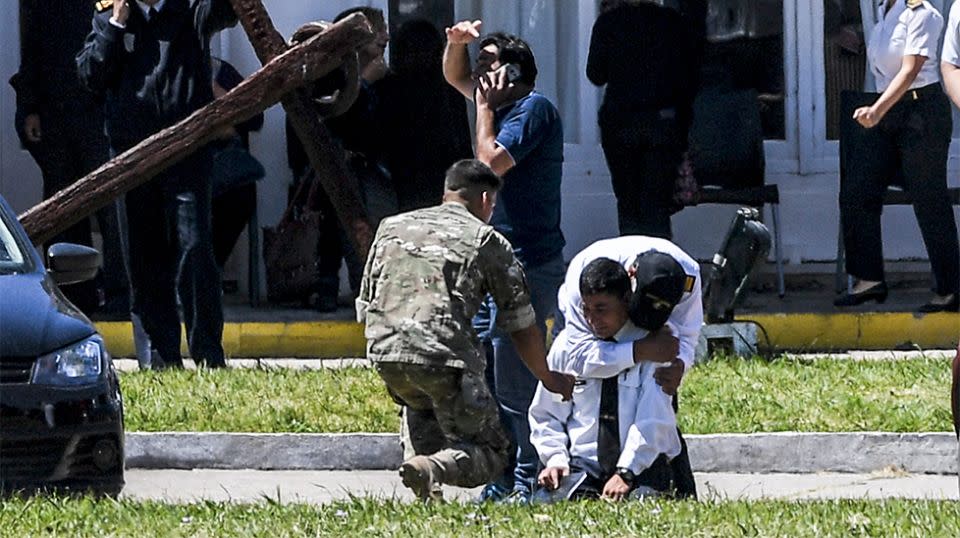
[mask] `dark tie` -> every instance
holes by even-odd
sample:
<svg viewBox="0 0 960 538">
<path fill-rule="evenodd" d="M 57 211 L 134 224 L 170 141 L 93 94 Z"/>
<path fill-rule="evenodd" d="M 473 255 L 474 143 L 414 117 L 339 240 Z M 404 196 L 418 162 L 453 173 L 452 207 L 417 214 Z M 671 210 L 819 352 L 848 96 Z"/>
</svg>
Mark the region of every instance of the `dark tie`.
<svg viewBox="0 0 960 538">
<path fill-rule="evenodd" d="M 152 23 L 155 22 L 155 19 L 158 13 L 158 12 L 154 7 L 150 7 L 148 11 L 148 21 Z"/>
<path fill-rule="evenodd" d="M 597 447 L 598 461 L 603 474 L 603 478 L 607 479 L 615 473 L 620 453 L 619 426 L 618 421 L 618 392 L 619 376 L 615 376 L 603 379 L 602 383 L 598 423 L 598 443 Z"/>
</svg>

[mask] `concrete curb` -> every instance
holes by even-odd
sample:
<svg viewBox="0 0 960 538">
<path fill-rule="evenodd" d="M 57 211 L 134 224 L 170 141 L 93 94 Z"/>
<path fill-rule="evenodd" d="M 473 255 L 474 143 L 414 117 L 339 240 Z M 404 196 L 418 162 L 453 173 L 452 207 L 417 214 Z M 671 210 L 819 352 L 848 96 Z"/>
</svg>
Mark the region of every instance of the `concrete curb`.
<svg viewBox="0 0 960 538">
<path fill-rule="evenodd" d="M 762 473 L 805 473 L 828 472 L 869 473 L 892 467 L 912 473 L 955 474 L 958 468 L 958 441 L 952 433 L 886 433 L 882 432 L 814 433 L 781 432 L 752 434 L 714 434 L 685 436 L 694 470 L 707 472 Z"/>
<path fill-rule="evenodd" d="M 784 433 L 686 435 L 694 471 L 704 472 L 755 473 L 805 473 L 828 472 L 869 473 L 894 468 L 912 473 L 953 474 L 957 472 L 957 439 L 952 433 L 891 433 L 869 432 L 839 433 Z M 278 470 L 349 470 L 396 469 L 403 458 L 396 434 L 286 434 L 186 433 L 126 433 L 126 467 L 131 468 L 162 469 L 191 469 L 196 468 Z"/>
<path fill-rule="evenodd" d="M 365 470 L 397 468 L 403 458 L 397 434 L 290 434 L 177 432 L 173 433 L 127 433 L 125 444 L 126 468 L 163 469 L 191 469 L 195 468 L 275 470 Z"/>
<path fill-rule="evenodd" d="M 953 313 L 916 314 L 912 313 L 867 313 L 804 313 L 744 315 L 740 321 L 753 321 L 761 325 L 761 344 L 779 351 L 885 350 L 896 349 L 955 349 L 960 332 L 960 315 Z M 223 344 L 227 357 L 240 358 L 247 357 L 332 358 L 365 356 L 366 343 L 362 325 L 352 321 L 329 320 L 325 321 L 231 322 L 224 325 Z M 116 357 L 132 357 L 135 353 L 130 322 L 97 322 L 97 327 L 103 336 L 112 355 Z"/>
</svg>

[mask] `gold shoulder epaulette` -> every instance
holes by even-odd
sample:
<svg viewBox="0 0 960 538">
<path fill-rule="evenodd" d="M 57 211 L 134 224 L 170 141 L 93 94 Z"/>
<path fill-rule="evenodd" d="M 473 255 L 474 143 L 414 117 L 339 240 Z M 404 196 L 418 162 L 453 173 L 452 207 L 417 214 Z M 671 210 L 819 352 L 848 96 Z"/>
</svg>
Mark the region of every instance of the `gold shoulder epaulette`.
<svg viewBox="0 0 960 538">
<path fill-rule="evenodd" d="M 111 9 L 113 5 L 113 0 L 98 0 L 95 5 L 97 11 L 102 12 L 106 10 Z"/>
<path fill-rule="evenodd" d="M 906 4 L 908 8 L 913 9 L 914 9 L 922 5 L 923 1 L 924 0 L 906 0 Z"/>
</svg>

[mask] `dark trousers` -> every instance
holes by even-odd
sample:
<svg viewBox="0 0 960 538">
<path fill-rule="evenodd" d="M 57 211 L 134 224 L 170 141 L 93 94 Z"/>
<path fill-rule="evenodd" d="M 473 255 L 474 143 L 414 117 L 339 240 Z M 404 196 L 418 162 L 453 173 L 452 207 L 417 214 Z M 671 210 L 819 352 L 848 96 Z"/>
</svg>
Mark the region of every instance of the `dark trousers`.
<svg viewBox="0 0 960 538">
<path fill-rule="evenodd" d="M 496 397 L 500 410 L 501 421 L 509 435 L 513 445 L 512 457 L 503 475 L 497 482 L 507 490 L 519 489 L 530 491 L 536 480 L 539 457 L 530 440 L 529 410 L 538 382 L 536 378 L 524 364 L 508 334 L 497 326 L 498 306 L 488 297 L 473 320 L 473 325 L 481 341 L 485 344 L 487 361 L 485 373 L 488 385 Z M 558 253 L 554 258 L 535 266 L 524 267 L 537 324 L 542 334 L 546 334 L 546 320 L 557 312 L 557 291 L 562 283 L 564 275 L 564 260 Z"/>
<path fill-rule="evenodd" d="M 318 188 L 315 198 L 316 208 L 320 214 L 320 228 L 317 267 L 319 285 L 317 290 L 320 297 L 335 300 L 338 296 L 340 284 L 339 272 L 342 264 L 346 259 L 350 287 L 355 296 L 358 292 L 363 270 L 362 262 L 356 256 L 349 240 L 341 226 L 332 204 L 327 194 L 322 188 Z"/>
<path fill-rule="evenodd" d="M 659 492 L 670 492 L 673 480 L 672 467 L 665 456 L 661 454 L 651 465 L 636 476 L 633 483 L 629 484 L 631 491 L 641 486 L 648 487 Z M 595 465 L 575 457 L 570 462 L 571 473 L 583 471 L 587 473 L 587 477 L 582 484 L 571 497 L 572 500 L 601 498 L 606 482 L 612 478 L 612 474 L 608 476 L 602 476 L 596 472 Z"/>
<path fill-rule="evenodd" d="M 681 452 L 669 462 L 675 493 L 678 498 L 682 498 L 697 499 L 697 493 L 696 484 L 690 461 L 686 443 L 678 427 L 677 431 L 681 445 Z"/>
<path fill-rule="evenodd" d="M 154 348 L 166 366 L 183 366 L 180 352 L 181 332 L 177 298 L 182 306 L 189 350 L 195 361 L 215 367 L 224 365 L 222 342 L 223 320 L 220 277 L 212 246 L 211 219 L 210 154 L 208 150 L 201 151 L 126 195 L 128 233 L 128 264 L 132 295 L 132 311 L 139 316 Z"/>
<path fill-rule="evenodd" d="M 912 99 L 911 92 L 891 109 L 877 127 L 866 129 L 849 120 L 843 128 L 841 158 L 843 169 L 839 201 L 848 273 L 856 278 L 875 281 L 884 281 L 881 220 L 883 194 L 891 183 L 900 183 L 913 200 L 913 206 L 932 267 L 935 294 L 945 295 L 960 292 L 960 250 L 954 213 L 947 196 L 947 159 L 952 130 L 951 107 L 943 92 L 926 90 L 917 100 Z M 844 93 L 844 113 L 856 106 L 852 99 L 870 95 Z"/>
<path fill-rule="evenodd" d="M 46 200 L 103 164 L 109 158 L 109 145 L 102 131 L 102 117 L 79 113 L 74 117 L 55 105 L 40 118 L 44 136 L 42 141 L 34 147 L 32 152 L 43 174 L 43 196 Z M 96 282 L 87 282 L 64 287 L 64 293 L 83 310 L 88 311 L 98 306 L 97 283 L 103 288 L 107 301 L 127 298 L 128 283 L 124 269 L 116 204 L 112 203 L 95 213 L 103 242 L 103 266 Z M 64 242 L 92 246 L 92 240 L 90 220 L 85 218 L 51 240 L 50 244 Z"/>
<path fill-rule="evenodd" d="M 358 293 L 365 260 L 358 257 L 349 238 L 341 226 L 330 199 L 321 187 L 317 192 L 315 200 L 317 210 L 321 212 L 318 270 L 320 283 L 319 296 L 336 298 L 339 290 L 339 273 L 342 261 L 346 262 L 351 289 L 354 295 Z M 348 160 L 348 164 L 356 177 L 365 208 L 375 230 L 382 219 L 397 214 L 397 197 L 390 180 L 389 176 L 381 166 L 368 160 L 360 154 L 353 153 Z"/>
<path fill-rule="evenodd" d="M 257 189 L 255 181 L 233 188 L 216 197 L 212 203 L 212 239 L 216 262 L 221 271 L 232 252 L 240 236 L 249 223 L 257 208 Z"/>
<path fill-rule="evenodd" d="M 672 212 L 674 190 L 682 153 L 681 135 L 674 109 L 644 111 L 636 114 L 618 114 L 614 111 L 602 112 L 600 118 L 601 143 L 611 176 L 613 189 L 617 202 L 618 222 L 620 235 L 645 235 L 670 239 L 672 235 L 670 219 Z"/>
</svg>

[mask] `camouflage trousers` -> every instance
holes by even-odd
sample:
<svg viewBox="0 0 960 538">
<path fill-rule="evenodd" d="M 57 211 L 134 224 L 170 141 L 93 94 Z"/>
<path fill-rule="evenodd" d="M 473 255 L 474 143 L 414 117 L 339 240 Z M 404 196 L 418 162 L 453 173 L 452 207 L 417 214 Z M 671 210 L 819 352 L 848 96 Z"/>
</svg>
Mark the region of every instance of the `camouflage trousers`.
<svg viewBox="0 0 960 538">
<path fill-rule="evenodd" d="M 461 487 L 474 487 L 488 483 L 502 472 L 509 460 L 510 444 L 500 422 L 498 407 L 490 392 L 482 375 L 456 368 L 393 362 L 378 362 L 376 368 L 395 401 L 403 407 L 401 434 L 405 459 L 418 455 L 426 455 L 443 470 L 440 482 Z"/>
</svg>

